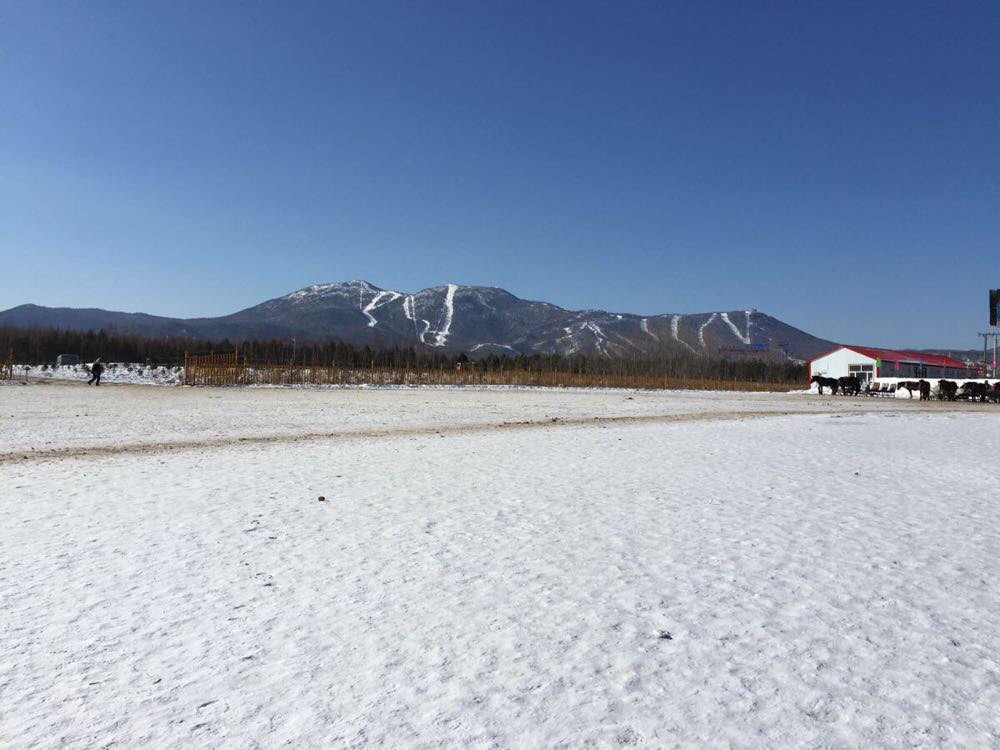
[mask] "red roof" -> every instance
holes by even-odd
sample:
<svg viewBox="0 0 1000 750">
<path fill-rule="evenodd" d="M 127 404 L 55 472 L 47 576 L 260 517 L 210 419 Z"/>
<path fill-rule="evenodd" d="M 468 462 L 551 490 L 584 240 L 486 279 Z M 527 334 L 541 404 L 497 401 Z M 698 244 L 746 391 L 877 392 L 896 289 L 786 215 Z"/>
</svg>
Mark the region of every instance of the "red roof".
<svg viewBox="0 0 1000 750">
<path fill-rule="evenodd" d="M 818 356 L 813 361 L 841 348 L 846 348 L 873 359 L 894 362 L 911 363 L 950 368 L 971 369 L 966 363 L 948 356 L 858 346 L 852 345 L 841 345 Z"/>
</svg>

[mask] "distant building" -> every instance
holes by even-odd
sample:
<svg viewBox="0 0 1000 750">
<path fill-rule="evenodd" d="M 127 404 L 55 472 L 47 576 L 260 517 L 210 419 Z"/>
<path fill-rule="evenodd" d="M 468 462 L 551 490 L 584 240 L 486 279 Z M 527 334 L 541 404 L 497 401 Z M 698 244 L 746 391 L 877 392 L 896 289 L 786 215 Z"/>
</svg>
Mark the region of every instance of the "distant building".
<svg viewBox="0 0 1000 750">
<path fill-rule="evenodd" d="M 80 359 L 79 355 L 73 354 L 62 354 L 57 356 L 56 361 L 56 366 L 72 365 L 76 365 L 80 364 Z"/>
<path fill-rule="evenodd" d="M 880 377 L 919 378 L 933 379 L 948 378 L 973 378 L 976 374 L 974 367 L 954 358 L 945 356 L 866 347 L 841 345 L 835 349 L 810 360 L 810 375 L 821 375 L 827 377 L 857 376 L 864 382 Z"/>
</svg>

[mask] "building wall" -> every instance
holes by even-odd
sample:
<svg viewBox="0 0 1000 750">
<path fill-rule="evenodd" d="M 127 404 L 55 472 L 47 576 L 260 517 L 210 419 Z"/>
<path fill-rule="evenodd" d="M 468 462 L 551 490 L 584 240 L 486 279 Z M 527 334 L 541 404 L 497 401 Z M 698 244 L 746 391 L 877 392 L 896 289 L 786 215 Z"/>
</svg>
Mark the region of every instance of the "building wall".
<svg viewBox="0 0 1000 750">
<path fill-rule="evenodd" d="M 934 365 L 926 365 L 922 366 L 917 363 L 901 362 L 898 371 L 895 367 L 895 363 L 891 361 L 883 361 L 883 365 L 880 369 L 880 374 L 885 377 L 894 377 L 914 379 L 945 379 L 966 378 L 970 376 L 969 371 L 964 369 L 951 368 Z"/>
<path fill-rule="evenodd" d="M 871 358 L 845 348 L 841 348 L 825 356 L 812 361 L 810 365 L 810 376 L 817 375 L 828 377 L 843 377 L 853 374 L 862 374 L 850 370 L 850 365 L 873 367 L 870 372 L 874 373 L 875 360 Z"/>
<path fill-rule="evenodd" d="M 827 377 L 842 377 L 851 375 L 874 377 L 914 379 L 950 379 L 971 377 L 975 374 L 967 370 L 930 365 L 921 366 L 917 363 L 900 362 L 898 370 L 894 361 L 883 360 L 880 368 L 874 367 L 876 360 L 845 348 L 841 348 L 810 363 L 810 376 L 818 374 Z M 860 367 L 871 366 L 872 370 L 864 372 L 851 370 L 852 365 Z"/>
</svg>

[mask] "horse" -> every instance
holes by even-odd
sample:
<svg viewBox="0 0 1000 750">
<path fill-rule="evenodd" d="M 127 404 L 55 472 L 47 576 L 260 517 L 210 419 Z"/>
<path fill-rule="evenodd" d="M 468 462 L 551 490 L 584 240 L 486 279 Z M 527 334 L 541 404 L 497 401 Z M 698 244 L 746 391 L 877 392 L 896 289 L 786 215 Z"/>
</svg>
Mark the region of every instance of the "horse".
<svg viewBox="0 0 1000 750">
<path fill-rule="evenodd" d="M 939 380 L 938 384 L 939 392 L 938 390 L 939 399 L 951 401 L 955 401 L 957 396 L 958 389 L 958 385 L 956 382 L 948 380 Z"/>
<path fill-rule="evenodd" d="M 991 400 L 993 393 L 993 387 L 988 380 L 980 384 L 979 383 L 978 394 L 979 399 L 983 404 Z"/>
<path fill-rule="evenodd" d="M 813 375 L 809 384 L 816 383 L 818 384 L 819 395 L 823 395 L 823 388 L 827 387 L 831 388 L 832 394 L 836 395 L 839 385 L 838 379 L 825 377 L 818 375 Z"/>
<path fill-rule="evenodd" d="M 851 395 L 856 396 L 860 394 L 861 390 L 861 384 L 860 379 L 856 376 L 838 377 L 838 384 L 840 389 L 844 395 Z"/>
<path fill-rule="evenodd" d="M 910 395 L 911 400 L 914 393 L 920 393 L 920 382 L 914 381 L 904 381 L 897 384 L 897 393 L 900 388 L 904 388 L 908 390 Z"/>
<path fill-rule="evenodd" d="M 960 395 L 963 399 L 967 399 L 971 401 L 975 401 L 986 402 L 990 389 L 989 384 L 971 381 L 963 384 Z"/>
<path fill-rule="evenodd" d="M 918 383 L 920 396 L 919 400 L 924 401 L 930 401 L 931 386 L 929 382 L 925 380 L 921 379 Z"/>
</svg>

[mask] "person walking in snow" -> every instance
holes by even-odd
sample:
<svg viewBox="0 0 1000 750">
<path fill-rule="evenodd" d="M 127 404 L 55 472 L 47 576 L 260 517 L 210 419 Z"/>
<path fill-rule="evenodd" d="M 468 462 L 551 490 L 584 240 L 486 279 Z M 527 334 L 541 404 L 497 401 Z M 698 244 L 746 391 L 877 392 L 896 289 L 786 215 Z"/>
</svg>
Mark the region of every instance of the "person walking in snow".
<svg viewBox="0 0 1000 750">
<path fill-rule="evenodd" d="M 99 386 L 100 384 L 101 376 L 104 370 L 104 366 L 100 363 L 100 358 L 98 358 L 91 367 L 91 377 L 87 385 L 93 384 Z"/>
</svg>

